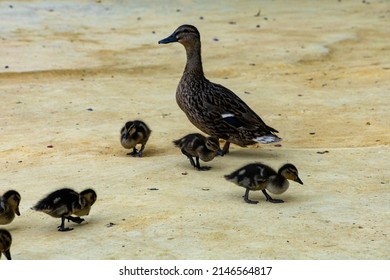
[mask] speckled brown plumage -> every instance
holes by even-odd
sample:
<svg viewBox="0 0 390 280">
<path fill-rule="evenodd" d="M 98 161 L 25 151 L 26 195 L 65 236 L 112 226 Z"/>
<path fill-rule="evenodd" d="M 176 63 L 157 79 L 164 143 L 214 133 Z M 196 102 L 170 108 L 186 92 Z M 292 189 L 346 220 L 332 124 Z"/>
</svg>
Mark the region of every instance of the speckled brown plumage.
<svg viewBox="0 0 390 280">
<path fill-rule="evenodd" d="M 175 42 L 179 42 L 186 48 L 187 60 L 183 74 L 176 91 L 176 99 L 177 103 L 181 109 L 186 115 L 192 124 L 202 131 L 209 135 L 221 138 L 227 141 L 224 148 L 224 153 L 228 152 L 230 142 L 242 146 L 258 143 L 271 143 L 280 141 L 282 139 L 274 134 L 277 130 L 265 124 L 261 118 L 242 100 L 230 90 L 219 84 L 211 82 L 204 76 L 201 57 L 201 44 L 199 31 L 193 25 L 182 25 L 176 29 L 172 35 L 158 42 L 164 44 Z"/>
</svg>

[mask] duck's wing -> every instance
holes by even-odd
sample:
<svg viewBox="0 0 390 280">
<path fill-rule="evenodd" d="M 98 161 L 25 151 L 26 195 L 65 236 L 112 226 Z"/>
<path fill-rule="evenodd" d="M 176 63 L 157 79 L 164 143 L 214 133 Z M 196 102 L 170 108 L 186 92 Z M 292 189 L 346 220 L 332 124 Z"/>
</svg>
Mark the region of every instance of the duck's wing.
<svg viewBox="0 0 390 280">
<path fill-rule="evenodd" d="M 263 120 L 240 98 L 233 92 L 227 88 L 219 84 L 211 83 L 210 81 L 210 87 L 207 88 L 204 97 L 205 102 L 204 105 L 205 109 L 210 115 L 210 119 L 212 119 L 216 122 L 222 122 L 234 129 L 243 129 L 256 131 L 261 130 L 267 133 L 278 132 L 277 130 L 265 124 Z"/>
</svg>

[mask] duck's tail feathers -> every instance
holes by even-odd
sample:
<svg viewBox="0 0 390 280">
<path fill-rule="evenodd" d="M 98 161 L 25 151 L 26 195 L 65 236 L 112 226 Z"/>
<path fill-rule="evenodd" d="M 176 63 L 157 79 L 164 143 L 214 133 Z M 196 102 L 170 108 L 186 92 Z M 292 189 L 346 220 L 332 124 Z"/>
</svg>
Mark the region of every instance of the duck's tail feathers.
<svg viewBox="0 0 390 280">
<path fill-rule="evenodd" d="M 181 139 L 176 140 L 172 141 L 172 143 L 175 145 L 173 146 L 180 147 Z"/>
<path fill-rule="evenodd" d="M 268 135 L 261 136 L 254 138 L 253 137 L 253 141 L 263 144 L 267 144 L 274 143 L 282 141 L 282 138 L 281 138 L 277 136 L 272 134 L 268 134 Z"/>
<path fill-rule="evenodd" d="M 235 176 L 231 174 L 226 174 L 228 175 L 224 175 L 224 178 L 229 181 L 234 181 L 236 177 L 237 176 Z"/>
</svg>

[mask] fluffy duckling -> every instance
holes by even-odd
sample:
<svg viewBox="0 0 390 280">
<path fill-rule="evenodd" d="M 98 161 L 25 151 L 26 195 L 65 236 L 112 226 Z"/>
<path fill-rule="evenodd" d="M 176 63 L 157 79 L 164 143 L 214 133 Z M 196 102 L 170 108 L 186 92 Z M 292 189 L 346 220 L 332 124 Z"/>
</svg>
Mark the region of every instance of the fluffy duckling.
<svg viewBox="0 0 390 280">
<path fill-rule="evenodd" d="M 151 131 L 147 125 L 143 121 L 137 120 L 132 121 L 128 121 L 121 130 L 120 135 L 121 133 L 121 138 L 120 138 L 122 146 L 126 149 L 132 149 L 134 150 L 127 155 L 142 157 L 142 153 L 149 138 L 151 133 Z M 138 152 L 135 145 L 141 144 L 141 148 Z"/>
<path fill-rule="evenodd" d="M 180 148 L 182 153 L 187 156 L 192 166 L 199 170 L 208 170 L 212 167 L 206 166 L 200 167 L 199 159 L 205 162 L 211 161 L 217 155 L 222 155 L 222 152 L 220 148 L 218 138 L 214 137 L 206 137 L 198 133 L 193 133 L 185 136 L 177 140 L 172 141 L 176 147 Z M 194 156 L 196 160 L 196 164 L 193 158 Z"/>
<path fill-rule="evenodd" d="M 91 207 L 95 202 L 97 198 L 96 192 L 91 189 L 87 189 L 79 193 L 71 189 L 67 188 L 63 188 L 55 191 L 49 194 L 38 202 L 32 209 L 34 210 L 43 212 L 53 217 L 57 218 L 61 218 L 61 223 L 58 227 L 58 231 L 69 231 L 74 228 L 65 228 L 64 224 L 65 220 L 71 221 L 80 224 L 85 220 L 79 217 L 84 216 L 89 214 Z M 76 215 L 77 217 L 71 216 Z"/>
<path fill-rule="evenodd" d="M 277 172 L 267 165 L 260 163 L 251 163 L 223 177 L 228 180 L 246 189 L 244 196 L 243 196 L 246 203 L 256 204 L 259 202 L 248 199 L 249 191 L 255 191 L 262 190 L 263 193 L 268 201 L 274 203 L 283 203 L 284 201 L 280 199 L 274 199 L 265 191 L 267 190 L 274 194 L 280 194 L 285 192 L 289 186 L 288 179 L 302 184 L 304 184 L 298 176 L 298 170 L 293 164 L 284 164 Z"/>
<path fill-rule="evenodd" d="M 228 153 L 230 144 L 233 143 L 243 147 L 257 143 L 261 143 L 266 144 L 281 141 L 279 137 L 274 134 L 279 131 L 265 124 L 263 120 L 241 99 L 233 92 L 222 85 L 211 82 L 204 75 L 201 57 L 201 45 L 200 34 L 196 27 L 191 25 L 182 25 L 175 30 L 172 35 L 159 41 L 159 44 L 166 44 L 176 42 L 181 43 L 185 48 L 187 57 L 187 61 L 183 74 L 176 91 L 176 100 L 178 105 L 187 116 L 191 123 L 206 134 L 226 140 L 223 150 L 224 153 Z"/>
<path fill-rule="evenodd" d="M 4 254 L 8 260 L 11 260 L 10 248 L 12 243 L 12 237 L 9 231 L 8 231 L 4 229 L 0 229 L 0 260 L 3 252 Z"/>
<path fill-rule="evenodd" d="M 0 198 L 0 225 L 3 225 L 11 223 L 14 219 L 15 215 L 20 216 L 19 205 L 21 200 L 21 196 L 20 195 L 17 191 L 13 190 L 9 190 L 1 197 Z"/>
</svg>

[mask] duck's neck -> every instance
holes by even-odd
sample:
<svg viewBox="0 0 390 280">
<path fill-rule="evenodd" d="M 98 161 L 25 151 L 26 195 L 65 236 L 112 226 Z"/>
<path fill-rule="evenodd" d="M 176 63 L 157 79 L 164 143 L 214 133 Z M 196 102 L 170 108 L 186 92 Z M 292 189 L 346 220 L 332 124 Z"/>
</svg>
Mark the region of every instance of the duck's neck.
<svg viewBox="0 0 390 280">
<path fill-rule="evenodd" d="M 204 76 L 201 57 L 201 46 L 200 42 L 197 42 L 197 43 L 190 46 L 185 46 L 187 56 L 187 60 L 186 65 L 184 71 L 185 74 L 201 76 L 202 77 Z"/>
</svg>

